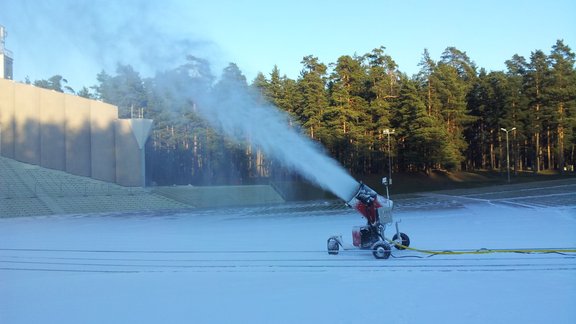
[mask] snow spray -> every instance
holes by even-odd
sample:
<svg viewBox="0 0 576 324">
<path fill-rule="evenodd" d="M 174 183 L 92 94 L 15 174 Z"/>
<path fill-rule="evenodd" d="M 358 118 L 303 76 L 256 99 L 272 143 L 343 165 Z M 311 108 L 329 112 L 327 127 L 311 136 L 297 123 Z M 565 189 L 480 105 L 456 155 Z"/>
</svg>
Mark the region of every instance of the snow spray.
<svg viewBox="0 0 576 324">
<path fill-rule="evenodd" d="M 298 132 L 298 128 L 290 127 L 288 114 L 269 104 L 263 104 L 245 89 L 238 87 L 231 87 L 224 95 L 200 96 L 194 98 L 198 104 L 196 109 L 208 122 L 225 134 L 239 140 L 246 140 L 258 146 L 266 154 L 275 159 L 285 167 L 297 172 L 306 179 L 322 188 L 331 192 L 346 202 L 357 192 L 359 184 L 337 161 L 323 153 L 320 145 L 304 135 Z"/>
<path fill-rule="evenodd" d="M 32 21 L 38 22 L 31 27 L 36 34 L 43 35 L 49 30 L 50 34 L 43 38 L 54 40 L 53 35 L 66 35 L 59 40 L 65 45 L 70 42 L 82 49 L 83 59 L 93 59 L 97 66 L 111 67 L 112 62 L 129 62 L 140 70 L 157 71 L 166 68 L 180 57 L 200 52 L 210 56 L 212 62 L 220 60 L 221 53 L 214 43 L 204 38 L 190 39 L 194 29 L 183 30 L 181 25 L 176 30 L 163 22 L 179 19 L 185 11 L 178 3 L 164 2 L 160 3 L 144 2 L 137 5 L 124 1 L 112 1 L 100 4 L 91 10 L 86 10 L 86 5 L 75 0 L 62 0 L 62 5 L 55 8 L 46 4 L 41 4 L 41 10 L 28 10 L 23 6 L 21 16 L 36 15 Z M 167 79 L 165 86 L 171 88 L 187 98 L 191 96 L 197 107 L 197 111 L 216 128 L 230 137 L 251 142 L 259 146 L 263 152 L 310 181 L 346 201 L 357 191 L 358 183 L 333 159 L 322 153 L 320 146 L 288 125 L 288 116 L 272 105 L 262 104 L 251 95 L 246 88 L 231 87 L 225 96 L 215 96 L 208 89 L 199 89 L 193 84 Z M 72 21 L 78 27 L 70 29 L 68 24 L 58 23 Z M 107 50 L 105 55 L 101 54 L 103 49 Z M 165 17 L 160 21 L 156 17 Z"/>
</svg>

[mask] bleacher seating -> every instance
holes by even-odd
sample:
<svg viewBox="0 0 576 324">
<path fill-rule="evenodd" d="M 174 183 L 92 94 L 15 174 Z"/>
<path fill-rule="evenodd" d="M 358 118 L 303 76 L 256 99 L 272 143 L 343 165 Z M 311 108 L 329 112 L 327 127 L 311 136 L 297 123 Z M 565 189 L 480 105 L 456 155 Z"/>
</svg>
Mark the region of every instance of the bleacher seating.
<svg viewBox="0 0 576 324">
<path fill-rule="evenodd" d="M 178 186 L 144 188 L 138 187 L 126 187 L 85 177 L 72 175 L 68 173 L 19 162 L 5 157 L 0 157 L 0 217 L 9 217 L 113 212 L 170 210 L 179 210 L 200 207 L 222 207 L 273 204 L 281 203 L 285 201 L 271 186 L 265 185 L 243 186 L 216 186 L 212 187 Z"/>
<path fill-rule="evenodd" d="M 151 192 L 144 188 L 125 187 L 84 177 L 76 176 L 60 171 L 48 169 L 33 165 L 22 163 L 8 158 L 0 157 L 0 217 L 30 216 L 60 214 L 147 210 L 176 209 L 190 208 L 191 206 Z"/>
</svg>

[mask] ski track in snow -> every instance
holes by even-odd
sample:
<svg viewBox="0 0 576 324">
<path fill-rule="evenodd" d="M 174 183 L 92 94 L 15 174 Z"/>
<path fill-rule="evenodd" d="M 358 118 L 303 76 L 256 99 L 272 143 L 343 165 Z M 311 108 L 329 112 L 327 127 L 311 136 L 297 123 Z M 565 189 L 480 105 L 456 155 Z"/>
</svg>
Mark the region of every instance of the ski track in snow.
<svg viewBox="0 0 576 324">
<path fill-rule="evenodd" d="M 390 260 L 374 260 L 370 251 L 342 251 L 340 256 L 324 257 L 325 251 L 205 251 L 183 252 L 179 253 L 184 258 L 172 258 L 174 252 L 154 252 L 154 259 L 146 252 L 59 252 L 52 256 L 46 256 L 40 251 L 41 256 L 10 255 L 6 253 L 0 255 L 0 270 L 27 271 L 122 273 L 161 272 L 203 272 L 207 271 L 236 272 L 248 271 L 259 272 L 294 271 L 375 271 L 383 272 L 394 271 L 439 271 L 443 272 L 484 271 L 519 271 L 576 270 L 576 256 L 568 254 L 545 255 L 537 254 L 501 257 L 497 256 L 470 257 L 464 256 L 443 257 L 438 255 L 426 257 L 416 253 L 409 254 L 394 252 Z M 114 253 L 114 258 L 108 255 Z M 238 257 L 233 258 L 230 254 Z"/>
<path fill-rule="evenodd" d="M 342 234 L 345 244 L 351 244 L 351 227 L 365 224 L 362 217 L 339 202 L 309 202 L 270 206 L 193 210 L 189 212 L 116 213 L 0 219 L 0 323 L 239 323 L 353 323 L 360 319 L 372 322 L 382 320 L 384 314 L 395 323 L 512 323 L 575 323 L 576 315 L 572 304 L 576 297 L 576 253 L 504 253 L 461 255 L 429 255 L 413 251 L 392 249 L 392 256 L 385 260 L 375 260 L 370 250 L 344 249 L 337 255 L 327 255 L 326 241 L 329 236 Z M 403 232 L 409 234 L 412 247 L 437 251 L 476 251 L 484 249 L 576 249 L 576 185 L 472 193 L 464 195 L 428 194 L 396 201 L 394 216 Z M 385 311 L 365 312 L 367 299 Z M 391 237 L 395 230 L 392 225 L 385 231 Z"/>
<path fill-rule="evenodd" d="M 274 249 L 273 245 L 258 250 L 248 249 L 244 250 L 230 249 L 214 250 L 214 246 L 205 250 L 145 250 L 97 249 L 97 244 L 94 249 L 48 249 L 39 247 L 15 248 L 0 246 L 0 270 L 9 271 L 96 272 L 106 273 L 125 272 L 129 273 L 148 272 L 240 271 L 403 271 L 479 271 L 576 270 L 576 254 L 551 253 L 511 254 L 504 255 L 488 254 L 479 256 L 473 255 L 424 255 L 418 252 L 393 250 L 391 258 L 387 260 L 374 260 L 369 250 L 342 250 L 338 256 L 327 256 L 325 249 L 316 250 L 310 249 L 294 250 Z M 529 188 L 518 190 L 453 196 L 434 194 L 426 194 L 421 197 L 399 201 L 396 205 L 396 211 L 400 216 L 417 217 L 412 214 L 424 211 L 472 208 L 478 203 L 486 203 L 491 206 L 498 204 L 534 208 L 542 208 L 559 202 L 576 201 L 576 185 L 561 185 L 542 188 Z M 265 218 L 296 219 L 321 217 L 325 218 L 334 215 L 357 216 L 356 212 L 343 208 L 340 203 L 328 202 L 313 202 L 260 207 L 246 207 L 235 209 L 202 210 L 198 212 L 198 218 L 208 218 L 215 222 L 247 221 Z M 122 213 L 101 215 L 76 215 L 71 218 L 93 220 L 122 217 Z M 184 215 L 155 213 L 153 219 L 178 220 Z M 147 220 L 141 214 L 131 213 L 128 218 L 139 222 Z M 39 217 L 66 220 L 67 216 Z M 451 246 L 448 250 L 459 250 L 459 246 Z M 532 246 L 536 248 L 555 249 L 551 247 Z M 573 245 L 559 248 L 573 248 Z M 563 207 L 571 208 L 570 204 Z M 480 197 L 493 197 L 488 199 Z"/>
</svg>

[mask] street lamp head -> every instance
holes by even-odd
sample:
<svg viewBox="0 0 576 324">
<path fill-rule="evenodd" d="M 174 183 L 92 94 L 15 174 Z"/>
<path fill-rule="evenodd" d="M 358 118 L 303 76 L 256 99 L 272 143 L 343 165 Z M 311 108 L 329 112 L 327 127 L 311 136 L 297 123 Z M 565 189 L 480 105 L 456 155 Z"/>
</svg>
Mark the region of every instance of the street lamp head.
<svg viewBox="0 0 576 324">
<path fill-rule="evenodd" d="M 506 132 L 508 131 L 504 128 L 501 128 L 502 131 Z"/>
<path fill-rule="evenodd" d="M 514 127 L 509 131 L 513 131 L 516 130 L 516 127 Z"/>
</svg>

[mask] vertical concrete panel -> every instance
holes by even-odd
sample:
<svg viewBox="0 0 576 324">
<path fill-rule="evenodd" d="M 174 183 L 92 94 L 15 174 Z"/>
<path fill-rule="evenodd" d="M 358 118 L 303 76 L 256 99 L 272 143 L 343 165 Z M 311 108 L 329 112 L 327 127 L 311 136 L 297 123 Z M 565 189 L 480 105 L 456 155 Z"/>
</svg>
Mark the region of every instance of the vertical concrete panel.
<svg viewBox="0 0 576 324">
<path fill-rule="evenodd" d="M 14 99 L 15 105 L 15 159 L 27 163 L 39 165 L 40 161 L 40 128 L 39 89 L 33 86 L 15 83 L 15 95 Z"/>
<path fill-rule="evenodd" d="M 143 165 L 141 159 L 141 152 L 131 129 L 130 120 L 126 119 L 121 119 L 116 121 L 116 182 L 121 185 L 126 186 L 142 186 L 143 180 L 141 177 Z"/>
<path fill-rule="evenodd" d="M 41 148 L 40 165 L 43 167 L 65 171 L 66 167 L 65 124 L 65 110 L 64 105 L 65 99 L 65 95 L 61 93 L 47 90 L 39 89 L 40 99 L 40 137 Z"/>
<path fill-rule="evenodd" d="M 116 182 L 116 163 L 115 140 L 115 129 L 114 124 L 118 117 L 118 107 L 96 101 L 90 101 L 91 109 L 91 170 L 92 177 L 95 179 L 112 182 Z"/>
<path fill-rule="evenodd" d="M 14 103 L 15 83 L 8 80 L 0 79 L 0 155 L 10 158 L 14 158 L 15 153 L 14 150 L 15 133 L 14 116 L 15 112 Z"/>
<path fill-rule="evenodd" d="M 65 110 L 66 128 L 65 132 L 66 160 L 66 172 L 77 175 L 91 177 L 91 153 L 90 110 L 90 101 L 87 99 L 70 95 L 65 95 Z"/>
</svg>

